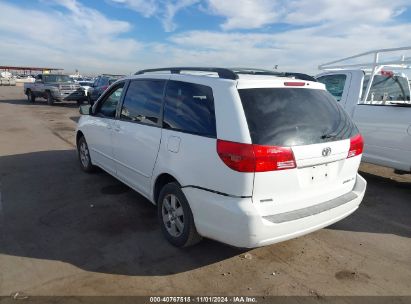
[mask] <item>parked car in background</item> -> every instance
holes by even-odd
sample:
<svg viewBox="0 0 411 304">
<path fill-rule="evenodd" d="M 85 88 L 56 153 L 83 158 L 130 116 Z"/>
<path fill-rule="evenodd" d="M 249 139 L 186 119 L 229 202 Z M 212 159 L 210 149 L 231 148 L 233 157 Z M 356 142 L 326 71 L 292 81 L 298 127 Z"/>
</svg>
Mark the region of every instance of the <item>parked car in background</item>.
<svg viewBox="0 0 411 304">
<path fill-rule="evenodd" d="M 81 88 L 84 92 L 84 96 L 87 101 L 89 96 L 90 90 L 92 87 L 94 82 L 92 81 L 82 80 L 77 82 L 81 87 Z"/>
<path fill-rule="evenodd" d="M 88 93 L 88 100 L 90 105 L 93 105 L 94 103 L 107 88 L 113 83 L 117 80 L 125 76 L 123 75 L 102 74 L 95 79 L 93 84 L 91 88 L 89 88 Z"/>
<path fill-rule="evenodd" d="M 27 95 L 28 101 L 34 103 L 37 97 L 46 98 L 48 104 L 52 106 L 54 102 L 60 102 L 64 100 L 71 101 L 76 101 L 79 105 L 84 99 L 84 93 L 79 84 L 73 82 L 68 75 L 56 74 L 40 74 L 36 76 L 34 83 L 24 83 L 24 93 Z"/>
<path fill-rule="evenodd" d="M 378 56 L 394 52 L 411 50 L 411 48 L 397 48 L 393 49 L 377 50 L 331 62 L 320 66 L 324 72 L 316 76 L 318 81 L 324 83 L 327 89 L 344 108 L 355 122 L 364 138 L 365 146 L 363 161 L 375 164 L 393 168 L 399 173 L 411 173 L 411 115 L 410 84 L 406 75 L 398 72 L 388 71 L 387 69 L 397 70 L 410 67 L 411 59 L 404 56 L 399 60 L 390 60 L 388 64 L 380 60 Z M 359 65 L 348 63 L 346 61 L 359 58 L 367 55 L 373 55 L 376 60 L 367 64 L 363 63 Z"/>
<path fill-rule="evenodd" d="M 158 206 L 158 221 L 167 240 L 175 246 L 189 246 L 206 237 L 239 247 L 252 247 L 263 246 L 301 236 L 341 220 L 357 209 L 365 193 L 366 181 L 357 173 L 361 159 L 363 142 L 356 126 L 343 109 L 325 89 L 322 83 L 274 75 L 270 72 L 254 74 L 251 68 L 243 71 L 217 68 L 174 68 L 139 71 L 136 75 L 116 81 L 98 100 L 92 108 L 88 105 L 80 107 L 81 118 L 78 123 L 76 138 L 80 167 L 90 173 L 95 165 L 100 167 L 137 191 Z"/>
</svg>

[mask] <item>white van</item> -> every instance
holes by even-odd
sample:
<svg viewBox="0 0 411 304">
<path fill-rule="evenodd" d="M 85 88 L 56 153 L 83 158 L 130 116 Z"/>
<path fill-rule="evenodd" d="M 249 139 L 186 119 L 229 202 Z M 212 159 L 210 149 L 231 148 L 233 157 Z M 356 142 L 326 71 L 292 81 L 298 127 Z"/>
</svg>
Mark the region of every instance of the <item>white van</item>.
<svg viewBox="0 0 411 304">
<path fill-rule="evenodd" d="M 82 106 L 77 132 L 77 145 L 81 168 L 88 173 L 97 165 L 143 195 L 158 207 L 158 219 L 165 237 L 175 246 L 189 246 L 206 237 L 239 247 L 254 247 L 267 245 L 303 235 L 341 220 L 356 210 L 363 198 L 367 182 L 357 173 L 363 148 L 362 138 L 352 120 L 325 89 L 324 84 L 288 77 L 273 72 L 257 70 L 233 70 L 217 68 L 172 68 L 140 71 L 136 75 L 122 79 L 111 85 L 93 107 Z"/>
</svg>

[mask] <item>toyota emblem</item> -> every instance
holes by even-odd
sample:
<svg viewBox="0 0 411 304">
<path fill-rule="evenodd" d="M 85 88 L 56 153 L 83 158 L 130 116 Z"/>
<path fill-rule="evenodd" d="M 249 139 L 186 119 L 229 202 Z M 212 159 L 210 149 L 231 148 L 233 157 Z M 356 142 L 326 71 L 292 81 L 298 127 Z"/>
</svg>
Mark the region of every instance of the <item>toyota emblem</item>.
<svg viewBox="0 0 411 304">
<path fill-rule="evenodd" d="M 327 147 L 323 149 L 322 152 L 322 156 L 325 157 L 329 156 L 331 153 L 331 148 L 329 147 Z"/>
</svg>

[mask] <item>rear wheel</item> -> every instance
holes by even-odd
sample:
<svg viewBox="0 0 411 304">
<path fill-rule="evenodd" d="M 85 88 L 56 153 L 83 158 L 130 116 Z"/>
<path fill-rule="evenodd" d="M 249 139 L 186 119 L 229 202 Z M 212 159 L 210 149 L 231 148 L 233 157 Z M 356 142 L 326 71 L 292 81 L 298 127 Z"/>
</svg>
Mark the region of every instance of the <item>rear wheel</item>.
<svg viewBox="0 0 411 304">
<path fill-rule="evenodd" d="M 28 101 L 28 102 L 33 103 L 35 102 L 35 97 L 31 90 L 27 90 L 26 93 Z"/>
<path fill-rule="evenodd" d="M 80 166 L 82 170 L 88 173 L 93 172 L 95 168 L 92 164 L 88 146 L 84 136 L 81 136 L 77 143 L 78 157 L 80 162 Z"/>
<path fill-rule="evenodd" d="M 49 105 L 53 105 L 54 101 L 54 100 L 50 92 L 47 92 L 46 94 L 47 104 Z"/>
<path fill-rule="evenodd" d="M 158 207 L 158 217 L 162 232 L 166 239 L 173 245 L 177 247 L 186 247 L 194 245 L 203 239 L 198 233 L 195 226 L 193 216 L 189 205 L 185 196 L 180 187 L 181 186 L 174 182 L 164 186 L 160 193 L 159 198 L 157 203 Z"/>
</svg>

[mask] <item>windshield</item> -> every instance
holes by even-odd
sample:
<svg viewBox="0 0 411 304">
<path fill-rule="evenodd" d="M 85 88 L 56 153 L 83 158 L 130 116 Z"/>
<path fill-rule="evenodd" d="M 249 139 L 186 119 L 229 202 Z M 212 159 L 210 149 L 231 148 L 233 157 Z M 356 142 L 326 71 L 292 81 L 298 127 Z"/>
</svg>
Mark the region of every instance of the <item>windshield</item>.
<svg viewBox="0 0 411 304">
<path fill-rule="evenodd" d="M 375 75 L 373 81 L 369 94 L 366 100 L 377 104 L 383 103 L 388 104 L 392 102 L 394 103 L 399 101 L 405 103 L 409 103 L 410 99 L 410 90 L 407 78 L 398 76 Z M 363 87 L 363 91 L 362 95 L 361 100 L 363 100 L 366 89 L 369 82 L 370 76 L 366 75 L 364 78 Z"/>
<path fill-rule="evenodd" d="M 66 75 L 43 75 L 43 78 L 44 82 L 72 82 L 72 81 L 70 77 Z"/>
<path fill-rule="evenodd" d="M 357 128 L 342 108 L 328 92 L 324 90 L 296 88 L 260 88 L 256 89 L 240 89 L 239 92 L 250 132 L 252 143 L 262 145 L 287 146 L 306 145 L 339 140 L 347 139 L 358 133 Z"/>
</svg>

